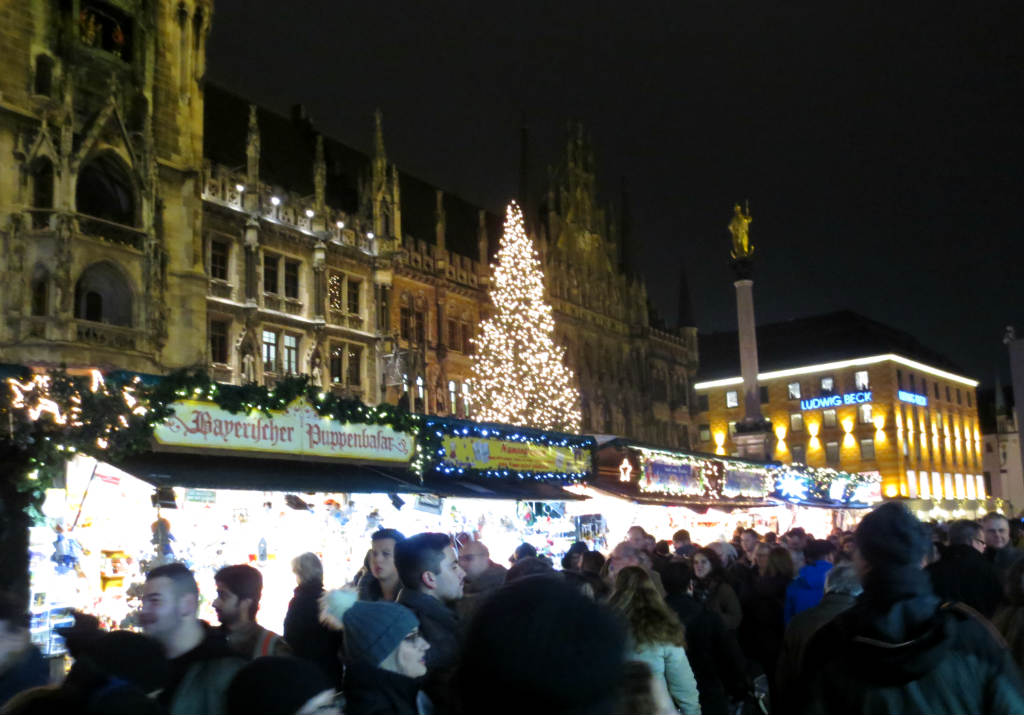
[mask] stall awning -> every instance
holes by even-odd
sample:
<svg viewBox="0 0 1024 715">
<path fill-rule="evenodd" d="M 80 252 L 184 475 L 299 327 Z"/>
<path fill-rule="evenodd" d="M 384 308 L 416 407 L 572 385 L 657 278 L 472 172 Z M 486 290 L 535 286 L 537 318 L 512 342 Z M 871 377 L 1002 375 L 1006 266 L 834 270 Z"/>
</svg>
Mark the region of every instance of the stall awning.
<svg viewBox="0 0 1024 715">
<path fill-rule="evenodd" d="M 457 479 L 446 475 L 432 474 L 425 479 L 424 486 L 427 490 L 440 496 L 449 497 L 483 499 L 498 499 L 536 501 L 578 501 L 586 498 L 567 491 L 555 484 L 532 480 L 484 479 Z"/>
<path fill-rule="evenodd" d="M 776 502 L 765 499 L 746 499 L 730 500 L 680 496 L 676 497 L 658 494 L 646 494 L 638 493 L 628 485 L 619 486 L 613 482 L 590 483 L 590 488 L 618 498 L 622 498 L 637 504 L 655 506 L 673 506 L 684 507 L 703 514 L 710 508 L 728 512 L 738 509 L 745 509 L 776 506 Z"/>
<path fill-rule="evenodd" d="M 209 455 L 182 453 L 150 452 L 128 458 L 116 466 L 154 485 L 222 489 L 242 489 L 269 491 L 388 493 L 430 492 L 405 468 L 363 465 L 333 461 L 298 460 Z"/>
</svg>

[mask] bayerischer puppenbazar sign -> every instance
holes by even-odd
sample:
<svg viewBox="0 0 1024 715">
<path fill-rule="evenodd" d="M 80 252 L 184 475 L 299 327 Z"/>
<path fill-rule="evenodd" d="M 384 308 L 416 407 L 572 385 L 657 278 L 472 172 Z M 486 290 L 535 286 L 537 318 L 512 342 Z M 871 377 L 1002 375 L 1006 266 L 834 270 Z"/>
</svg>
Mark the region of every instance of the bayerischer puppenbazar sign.
<svg viewBox="0 0 1024 715">
<path fill-rule="evenodd" d="M 412 435 L 383 425 L 340 422 L 318 414 L 307 401 L 299 399 L 282 411 L 242 413 L 230 413 L 213 403 L 185 400 L 173 403 L 174 415 L 154 427 L 154 440 L 162 447 L 256 453 L 280 456 L 302 456 L 378 462 L 409 462 L 415 452 L 415 440 Z"/>
</svg>

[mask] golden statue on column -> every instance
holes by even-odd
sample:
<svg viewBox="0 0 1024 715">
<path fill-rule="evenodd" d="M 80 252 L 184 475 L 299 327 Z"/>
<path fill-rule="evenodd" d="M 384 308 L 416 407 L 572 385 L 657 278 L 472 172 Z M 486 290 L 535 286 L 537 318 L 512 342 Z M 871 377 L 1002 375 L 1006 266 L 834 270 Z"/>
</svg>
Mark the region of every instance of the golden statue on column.
<svg viewBox="0 0 1024 715">
<path fill-rule="evenodd" d="M 737 203 L 734 207 L 734 213 L 728 225 L 728 229 L 732 236 L 733 247 L 731 253 L 733 259 L 739 261 L 750 259 L 755 251 L 749 240 L 749 226 L 752 222 L 752 217 L 749 212 L 749 203 L 745 210 Z"/>
</svg>

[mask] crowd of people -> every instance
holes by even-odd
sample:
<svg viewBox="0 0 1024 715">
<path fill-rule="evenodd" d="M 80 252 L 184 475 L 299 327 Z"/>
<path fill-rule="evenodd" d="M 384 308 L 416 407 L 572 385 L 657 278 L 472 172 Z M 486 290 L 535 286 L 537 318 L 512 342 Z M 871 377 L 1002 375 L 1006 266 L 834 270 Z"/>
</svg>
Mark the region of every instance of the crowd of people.
<svg viewBox="0 0 1024 715">
<path fill-rule="evenodd" d="M 158 566 L 146 575 L 140 620 L 143 632 L 104 632 L 84 613 L 65 635 L 74 663 L 63 682 L 51 686 L 46 663 L 29 642 L 27 616 L 12 600 L 0 600 L 0 705 L 5 713 L 77 712 L 186 713 L 555 713 L 897 713 L 1024 713 L 1024 553 L 1012 544 L 1011 522 L 999 514 L 937 526 L 922 525 L 903 504 L 889 501 L 867 514 L 854 532 L 835 531 L 819 539 L 797 527 L 780 537 L 740 528 L 732 540 L 696 545 L 684 530 L 661 542 L 637 524 L 607 556 L 575 543 L 556 565 L 527 543 L 516 549 L 507 567 L 494 561 L 486 545 L 469 534 L 422 533 L 407 537 L 391 528 L 372 533 L 364 568 L 346 588 L 324 591 L 322 561 L 310 552 L 293 559 L 296 584 L 281 635 L 258 624 L 263 575 L 250 565 L 229 565 L 217 572 L 212 604 L 220 626 L 199 620 L 200 593 L 193 573 L 180 562 Z"/>
</svg>

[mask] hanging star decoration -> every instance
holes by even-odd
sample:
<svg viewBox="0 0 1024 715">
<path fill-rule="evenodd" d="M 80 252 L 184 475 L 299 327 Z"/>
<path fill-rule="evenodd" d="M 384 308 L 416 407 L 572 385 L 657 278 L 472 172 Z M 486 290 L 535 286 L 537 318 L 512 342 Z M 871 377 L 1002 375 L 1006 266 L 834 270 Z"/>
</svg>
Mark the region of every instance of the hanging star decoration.
<svg viewBox="0 0 1024 715">
<path fill-rule="evenodd" d="M 625 482 L 627 483 L 631 481 L 631 474 L 633 469 L 627 457 L 624 457 L 622 462 L 619 467 L 620 478 L 620 482 Z"/>
</svg>

